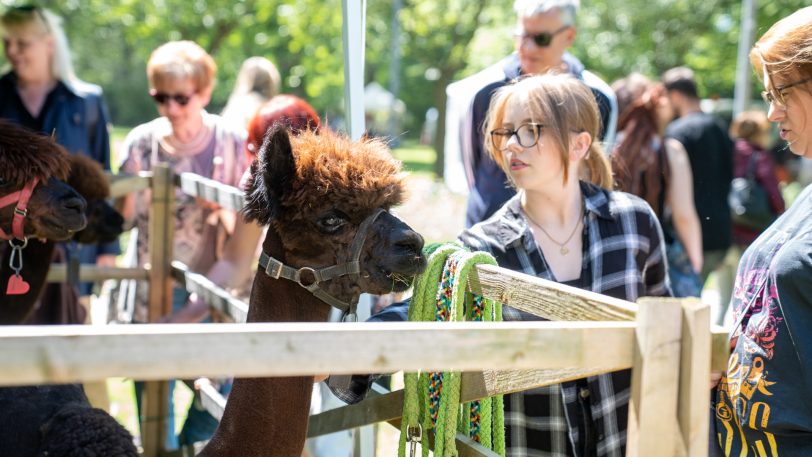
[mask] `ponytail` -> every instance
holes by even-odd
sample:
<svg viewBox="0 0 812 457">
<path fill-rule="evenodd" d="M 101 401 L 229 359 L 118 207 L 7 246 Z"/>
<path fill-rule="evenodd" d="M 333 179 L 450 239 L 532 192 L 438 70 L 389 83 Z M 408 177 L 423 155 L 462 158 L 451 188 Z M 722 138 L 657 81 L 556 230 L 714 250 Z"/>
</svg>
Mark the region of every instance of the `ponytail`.
<svg viewBox="0 0 812 457">
<path fill-rule="evenodd" d="M 610 162 L 606 156 L 601 145 L 597 142 L 593 141 L 590 146 L 586 155 L 583 161 L 585 166 L 583 171 L 587 175 L 583 178 L 591 183 L 608 190 L 612 190 L 613 186 L 613 182 Z"/>
</svg>

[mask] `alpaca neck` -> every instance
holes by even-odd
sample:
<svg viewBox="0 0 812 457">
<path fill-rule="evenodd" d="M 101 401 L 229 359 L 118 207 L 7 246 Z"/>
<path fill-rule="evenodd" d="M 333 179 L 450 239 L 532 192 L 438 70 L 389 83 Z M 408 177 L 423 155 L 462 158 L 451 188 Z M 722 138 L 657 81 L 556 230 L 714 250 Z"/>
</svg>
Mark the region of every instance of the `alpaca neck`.
<svg viewBox="0 0 812 457">
<path fill-rule="evenodd" d="M 28 283 L 30 287 L 28 293 L 16 295 L 6 295 L 6 289 L 9 279 L 16 273 L 8 266 L 12 250 L 5 241 L 0 248 L 0 297 L 2 297 L 2 306 L 0 306 L 0 325 L 14 325 L 22 323 L 31 313 L 44 286 L 55 247 L 55 243 L 51 241 L 41 242 L 31 239 L 26 247 L 22 252 L 23 260 L 23 266 L 20 274 L 24 281 Z"/>
<path fill-rule="evenodd" d="M 222 420 L 214 436 L 200 456 L 210 456 L 249 457 L 270 455 L 284 457 L 300 457 L 306 435 L 313 381 L 312 376 L 299 377 L 235 379 Z M 248 322 L 316 322 L 327 320 L 330 307 L 293 282 L 285 279 L 272 279 L 260 269 L 254 279 L 249 305 Z M 280 239 L 274 230 L 270 227 L 262 248 L 270 255 L 284 262 L 285 258 Z"/>
</svg>

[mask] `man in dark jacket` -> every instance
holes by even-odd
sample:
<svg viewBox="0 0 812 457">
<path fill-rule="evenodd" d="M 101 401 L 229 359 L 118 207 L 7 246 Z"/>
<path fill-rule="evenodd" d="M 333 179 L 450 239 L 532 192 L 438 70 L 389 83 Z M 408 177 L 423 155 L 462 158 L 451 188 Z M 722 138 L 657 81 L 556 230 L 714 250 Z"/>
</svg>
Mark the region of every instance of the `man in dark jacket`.
<svg viewBox="0 0 812 457">
<path fill-rule="evenodd" d="M 492 95 L 498 88 L 523 75 L 539 74 L 550 71 L 570 73 L 590 87 L 598 103 L 602 121 L 602 140 L 610 146 L 613 141 L 618 114 L 615 95 L 609 86 L 597 76 L 586 70 L 581 62 L 566 51 L 573 43 L 576 36 L 575 18 L 580 2 L 576 0 L 516 0 L 514 8 L 518 18 L 515 39 L 516 52 L 507 57 L 492 67 L 468 78 L 463 83 L 477 90 L 466 115 L 460 122 L 460 146 L 470 193 L 466 215 L 466 228 L 486 219 L 504 204 L 516 192 L 510 186 L 504 173 L 485 152 L 483 126 Z"/>
</svg>

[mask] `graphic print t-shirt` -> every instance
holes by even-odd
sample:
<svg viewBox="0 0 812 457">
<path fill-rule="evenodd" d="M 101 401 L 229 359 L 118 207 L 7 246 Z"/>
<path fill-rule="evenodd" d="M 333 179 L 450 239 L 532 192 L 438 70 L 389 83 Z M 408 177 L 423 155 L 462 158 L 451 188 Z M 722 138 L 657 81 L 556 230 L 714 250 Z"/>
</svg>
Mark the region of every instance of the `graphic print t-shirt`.
<svg viewBox="0 0 812 457">
<path fill-rule="evenodd" d="M 715 407 L 715 432 L 724 456 L 812 456 L 812 186 L 806 188 L 791 208 L 750 246 L 742 258 L 734 287 L 732 303 L 736 320 L 744 313 L 744 317 L 732 336 L 738 338 L 729 359 L 727 372 L 719 384 Z"/>
</svg>

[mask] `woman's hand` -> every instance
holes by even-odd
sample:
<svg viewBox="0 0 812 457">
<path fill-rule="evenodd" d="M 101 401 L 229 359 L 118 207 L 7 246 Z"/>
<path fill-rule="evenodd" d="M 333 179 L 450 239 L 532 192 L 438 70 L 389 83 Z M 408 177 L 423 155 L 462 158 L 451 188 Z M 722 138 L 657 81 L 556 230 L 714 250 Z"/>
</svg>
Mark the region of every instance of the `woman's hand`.
<svg viewBox="0 0 812 457">
<path fill-rule="evenodd" d="M 724 373 L 722 372 L 712 372 L 710 378 L 710 384 L 709 389 L 712 389 L 717 386 L 721 379 Z"/>
</svg>

